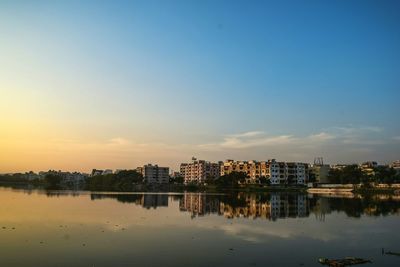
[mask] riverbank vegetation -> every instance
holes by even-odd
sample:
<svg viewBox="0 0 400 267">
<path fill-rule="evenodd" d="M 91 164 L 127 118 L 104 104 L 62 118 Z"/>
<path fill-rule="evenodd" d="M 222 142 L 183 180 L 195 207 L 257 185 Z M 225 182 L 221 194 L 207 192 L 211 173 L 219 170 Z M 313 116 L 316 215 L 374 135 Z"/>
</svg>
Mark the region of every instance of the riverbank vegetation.
<svg viewBox="0 0 400 267">
<path fill-rule="evenodd" d="M 400 175 L 392 168 L 388 168 L 384 166 L 379 166 L 374 168 L 372 172 L 369 175 L 361 170 L 358 165 L 349 165 L 341 169 L 331 169 L 329 173 L 328 178 L 329 182 L 333 184 L 362 184 L 366 187 L 372 187 L 373 184 L 386 184 L 390 185 L 394 183 L 400 183 Z"/>
</svg>

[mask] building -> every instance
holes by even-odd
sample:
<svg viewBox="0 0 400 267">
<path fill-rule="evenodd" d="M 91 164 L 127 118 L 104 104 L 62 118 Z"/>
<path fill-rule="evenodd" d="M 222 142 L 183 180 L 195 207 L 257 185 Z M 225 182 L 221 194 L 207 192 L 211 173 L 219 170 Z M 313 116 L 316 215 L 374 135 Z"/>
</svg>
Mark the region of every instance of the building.
<svg viewBox="0 0 400 267">
<path fill-rule="evenodd" d="M 270 179 L 271 185 L 294 184 L 300 185 L 304 185 L 308 179 L 308 164 L 304 163 L 294 162 L 277 162 L 274 160 L 268 162 L 270 171 Z"/>
<path fill-rule="evenodd" d="M 102 175 L 104 171 L 103 170 L 93 169 L 91 173 L 92 178 L 93 176 Z"/>
<path fill-rule="evenodd" d="M 348 166 L 351 166 L 348 164 L 333 164 L 335 165 L 331 165 L 330 168 L 336 170 L 342 170 Z"/>
<path fill-rule="evenodd" d="M 233 172 L 239 172 L 244 173 L 246 174 L 248 178 L 246 182 L 251 183 L 261 177 L 265 177 L 265 175 L 262 175 L 261 170 L 261 163 L 253 160 L 249 161 L 236 161 L 229 159 L 228 158 L 221 166 L 220 170 L 220 174 L 221 176 L 226 175 L 228 175 Z"/>
<path fill-rule="evenodd" d="M 330 165 L 324 164 L 322 158 L 316 158 L 313 165 L 311 165 L 310 169 L 310 173 L 314 175 L 315 179 L 315 182 L 320 183 L 329 183 L 329 181 L 328 179 L 330 168 L 331 170 Z"/>
<path fill-rule="evenodd" d="M 274 159 L 271 160 L 258 162 L 253 160 L 251 161 L 240 161 L 228 160 L 224 162 L 221 166 L 221 175 L 227 175 L 233 172 L 241 172 L 246 174 L 248 178 L 246 181 L 248 183 L 259 183 L 259 179 L 263 177 L 269 179 L 272 185 L 289 184 L 297 184 L 304 185 L 308 179 L 308 164 L 303 163 L 291 162 L 278 162 Z"/>
<path fill-rule="evenodd" d="M 113 174 L 113 170 L 109 169 L 107 169 L 103 171 L 102 175 L 104 175 Z"/>
<path fill-rule="evenodd" d="M 375 169 L 378 165 L 377 162 L 373 161 L 369 161 L 361 164 L 359 166 L 362 172 L 369 176 L 371 176 L 375 175 Z"/>
<path fill-rule="evenodd" d="M 148 164 L 141 167 L 139 167 L 135 170 L 139 173 L 141 173 L 144 178 L 144 181 L 149 184 L 165 184 L 169 183 L 169 167 L 160 167 L 157 165 Z"/>
<path fill-rule="evenodd" d="M 321 165 L 317 165 L 313 164 L 315 165 L 311 165 L 310 169 L 310 173 L 312 173 L 315 177 L 315 182 L 320 183 L 329 183 L 329 182 L 328 178 L 330 169 L 330 165 L 325 165 L 327 164 Z"/>
<path fill-rule="evenodd" d="M 191 163 L 182 163 L 180 166 L 180 174 L 184 179 L 184 183 L 204 183 L 207 178 L 211 178 L 215 179 L 220 176 L 220 163 L 213 163 L 203 160 L 198 160 L 194 158 Z"/>
</svg>

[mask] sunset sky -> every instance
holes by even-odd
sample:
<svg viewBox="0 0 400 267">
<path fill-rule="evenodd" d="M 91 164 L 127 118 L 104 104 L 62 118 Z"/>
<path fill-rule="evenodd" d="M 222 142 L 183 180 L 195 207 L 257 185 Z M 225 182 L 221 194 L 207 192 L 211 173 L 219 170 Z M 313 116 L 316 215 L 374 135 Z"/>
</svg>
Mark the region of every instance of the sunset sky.
<svg viewBox="0 0 400 267">
<path fill-rule="evenodd" d="M 371 160 L 387 163 L 400 158 L 400 1 L 136 1 L 35 1 L 1 0 L 0 6 L 0 173 L 52 169 L 89 171 L 93 168 L 128 169 L 147 163 L 166 165 L 176 170 L 180 162 L 190 161 L 192 156 L 212 161 L 230 158 L 240 160 L 264 160 L 275 158 L 279 160 L 312 162 L 315 156 L 323 157 L 326 163 L 350 163 Z"/>
</svg>

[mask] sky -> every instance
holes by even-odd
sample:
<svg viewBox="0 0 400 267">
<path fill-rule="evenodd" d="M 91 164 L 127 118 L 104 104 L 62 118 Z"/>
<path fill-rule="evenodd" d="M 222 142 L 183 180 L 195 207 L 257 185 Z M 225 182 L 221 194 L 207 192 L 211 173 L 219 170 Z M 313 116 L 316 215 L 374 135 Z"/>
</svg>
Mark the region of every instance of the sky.
<svg viewBox="0 0 400 267">
<path fill-rule="evenodd" d="M 173 1 L 38 1 L 1 0 L 0 5 L 0 173 L 50 169 L 88 171 L 94 168 L 127 169 L 148 163 L 159 164 L 177 170 L 180 162 L 189 162 L 192 156 L 211 161 L 230 159 L 243 160 L 265 160 L 273 158 L 284 161 L 312 162 L 315 157 L 323 157 L 325 163 L 355 163 L 370 160 L 386 163 L 400 159 L 400 15 L 400 2 L 396 1 Z"/>
</svg>

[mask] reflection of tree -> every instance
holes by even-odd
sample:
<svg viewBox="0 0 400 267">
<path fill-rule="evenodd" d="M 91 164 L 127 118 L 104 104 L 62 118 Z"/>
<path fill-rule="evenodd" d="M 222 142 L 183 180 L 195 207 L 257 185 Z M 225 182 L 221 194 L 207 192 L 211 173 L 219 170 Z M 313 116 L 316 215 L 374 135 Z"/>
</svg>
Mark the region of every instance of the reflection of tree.
<svg viewBox="0 0 400 267">
<path fill-rule="evenodd" d="M 110 199 L 114 199 L 122 203 L 136 203 L 141 200 L 141 199 L 143 196 L 143 194 L 99 194 L 92 193 L 91 195 L 90 193 L 91 200 Z"/>
<path fill-rule="evenodd" d="M 168 206 L 168 195 L 164 194 L 108 194 L 99 193 L 95 194 L 91 194 L 91 200 L 110 199 L 114 199 L 122 203 L 130 203 L 143 206 L 143 207 L 148 208 L 152 208 L 156 209 L 157 207 L 164 206 Z"/>
<path fill-rule="evenodd" d="M 357 198 L 319 198 L 317 201 L 318 205 L 315 207 L 319 207 L 314 210 L 317 215 L 318 213 L 325 214 L 332 212 L 330 211 L 335 211 L 344 212 L 347 216 L 352 217 L 358 218 L 364 215 L 371 216 L 385 216 L 399 213 L 400 205 L 399 199 L 395 199 L 391 196 L 375 195 L 368 195 L 363 197 Z M 322 205 L 323 201 L 325 203 Z"/>
</svg>

